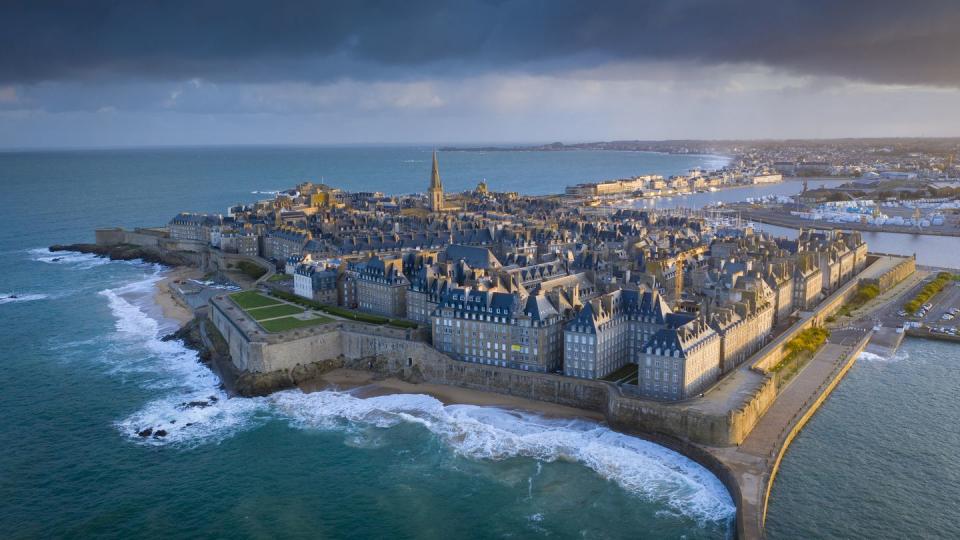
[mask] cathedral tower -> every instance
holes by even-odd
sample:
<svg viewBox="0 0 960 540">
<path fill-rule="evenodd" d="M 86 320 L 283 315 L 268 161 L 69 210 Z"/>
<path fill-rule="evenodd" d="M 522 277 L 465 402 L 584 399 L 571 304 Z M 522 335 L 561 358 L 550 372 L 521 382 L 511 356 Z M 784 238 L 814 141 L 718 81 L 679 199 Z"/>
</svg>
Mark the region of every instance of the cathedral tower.
<svg viewBox="0 0 960 540">
<path fill-rule="evenodd" d="M 434 212 L 439 212 L 443 210 L 444 202 L 444 196 L 443 189 L 439 175 L 437 155 L 436 151 L 434 151 L 433 156 L 431 178 L 428 192 L 430 200 L 430 209 Z"/>
</svg>

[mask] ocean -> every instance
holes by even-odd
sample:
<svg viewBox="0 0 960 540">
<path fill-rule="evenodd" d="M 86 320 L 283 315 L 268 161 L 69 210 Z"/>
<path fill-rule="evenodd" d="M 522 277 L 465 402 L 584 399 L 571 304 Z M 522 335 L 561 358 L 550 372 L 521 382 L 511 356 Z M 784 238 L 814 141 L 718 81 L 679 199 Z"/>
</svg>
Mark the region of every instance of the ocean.
<svg viewBox="0 0 960 540">
<path fill-rule="evenodd" d="M 734 504 L 719 481 L 698 464 L 662 447 L 585 420 L 550 419 L 519 411 L 467 405 L 445 405 L 427 395 L 398 395 L 361 399 L 348 392 L 283 392 L 257 399 L 231 398 L 220 389 L 219 381 L 179 342 L 161 340 L 176 324 L 163 318 L 152 296 L 163 267 L 136 262 L 112 262 L 87 255 L 47 252 L 49 244 L 91 241 L 94 227 L 159 225 L 181 210 L 217 211 L 304 180 L 323 181 L 351 190 L 380 190 L 391 193 L 424 190 L 429 172 L 429 148 L 236 148 L 0 153 L 0 179 L 6 204 L 0 235 L 0 356 L 6 361 L 0 385 L 0 528 L 6 537 L 163 537 L 498 538 L 554 537 L 559 538 L 721 538 L 729 536 Z M 485 177 L 492 189 L 542 193 L 560 191 L 565 184 L 653 172 L 675 175 L 692 167 L 722 164 L 719 157 L 606 152 L 486 153 L 453 152 L 441 154 L 441 170 L 447 190 L 466 189 Z M 166 438 L 140 438 L 137 429 L 165 425 Z M 202 399 L 209 407 L 185 406 Z"/>
<path fill-rule="evenodd" d="M 792 444 L 784 458 L 769 501 L 767 531 L 770 540 L 829 538 L 872 540 L 914 538 L 960 539 L 960 463 L 958 459 L 960 406 L 956 397 L 960 382 L 960 346 L 949 343 L 907 338 L 894 358 L 885 358 L 865 352 Z"/>
</svg>

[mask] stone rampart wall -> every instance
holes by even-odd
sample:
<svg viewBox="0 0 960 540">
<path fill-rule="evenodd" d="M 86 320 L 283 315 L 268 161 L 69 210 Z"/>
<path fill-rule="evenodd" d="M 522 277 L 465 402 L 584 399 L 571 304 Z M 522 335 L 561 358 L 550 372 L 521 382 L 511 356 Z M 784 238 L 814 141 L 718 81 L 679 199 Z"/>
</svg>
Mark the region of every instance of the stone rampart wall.
<svg viewBox="0 0 960 540">
<path fill-rule="evenodd" d="M 107 229 L 95 229 L 95 238 L 96 244 L 103 246 L 113 246 L 125 243 L 124 240 L 124 230 L 120 228 L 111 228 Z"/>
<path fill-rule="evenodd" d="M 863 282 L 877 285 L 880 291 L 884 291 L 892 287 L 916 271 L 916 262 L 915 257 L 911 256 L 904 259 L 892 269 L 888 272 L 877 278 L 865 279 Z"/>
<path fill-rule="evenodd" d="M 128 244 L 146 248 L 159 249 L 159 243 L 165 238 L 153 231 L 139 229 L 131 231 L 120 228 L 95 229 L 95 240 L 98 245 L 107 246 L 113 246 L 123 244 Z"/>
<path fill-rule="evenodd" d="M 252 341 L 212 302 L 211 319 L 228 342 L 235 367 L 247 373 L 265 375 L 279 371 L 289 371 L 301 366 L 339 359 L 361 367 L 366 359 L 381 372 L 409 380 L 443 384 L 549 402 L 602 413 L 613 427 L 627 431 L 660 434 L 681 440 L 719 446 L 733 445 L 742 442 L 773 398 L 767 384 L 743 408 L 724 414 L 708 414 L 694 410 L 688 404 L 656 402 L 624 394 L 619 387 L 610 382 L 574 378 L 457 361 L 441 353 L 404 330 L 345 322 L 328 325 L 329 331 L 312 333 L 299 339 L 262 341 Z"/>
</svg>

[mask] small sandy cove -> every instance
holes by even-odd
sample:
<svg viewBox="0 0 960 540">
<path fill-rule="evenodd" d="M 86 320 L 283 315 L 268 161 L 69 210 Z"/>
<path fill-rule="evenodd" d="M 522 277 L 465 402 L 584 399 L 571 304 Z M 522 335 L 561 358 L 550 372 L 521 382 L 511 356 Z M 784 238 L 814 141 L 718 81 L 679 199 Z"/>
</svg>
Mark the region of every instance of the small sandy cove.
<svg viewBox="0 0 960 540">
<path fill-rule="evenodd" d="M 518 397 L 439 384 L 425 383 L 413 384 L 394 378 L 377 379 L 377 374 L 362 371 L 346 369 L 336 369 L 324 374 L 321 379 L 300 385 L 301 390 L 307 392 L 325 390 L 355 390 L 354 394 L 358 397 L 366 398 L 391 394 L 424 394 L 432 396 L 445 404 L 466 404 L 526 411 L 553 418 L 578 418 L 602 422 L 604 418 L 602 414 L 556 404 L 526 399 Z"/>
<path fill-rule="evenodd" d="M 155 302 L 160 306 L 164 317 L 175 320 L 182 326 L 189 322 L 193 317 L 192 311 L 178 299 L 170 289 L 171 283 L 188 279 L 198 279 L 203 276 L 203 272 L 196 268 L 181 266 L 163 272 L 163 279 L 156 284 L 156 291 L 154 297 Z"/>
</svg>

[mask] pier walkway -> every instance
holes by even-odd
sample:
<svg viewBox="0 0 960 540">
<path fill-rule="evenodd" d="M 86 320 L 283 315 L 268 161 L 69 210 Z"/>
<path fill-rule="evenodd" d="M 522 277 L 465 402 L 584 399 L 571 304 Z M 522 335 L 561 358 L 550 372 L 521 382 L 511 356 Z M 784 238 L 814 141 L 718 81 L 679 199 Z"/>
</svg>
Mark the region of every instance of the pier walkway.
<svg viewBox="0 0 960 540">
<path fill-rule="evenodd" d="M 871 337 L 872 330 L 856 327 L 835 331 L 824 345 L 798 374 L 790 381 L 741 445 L 737 447 L 706 448 L 733 473 L 739 483 L 741 498 L 738 507 L 738 537 L 745 539 L 762 539 L 768 496 L 781 460 L 792 440 L 853 364 Z"/>
</svg>

